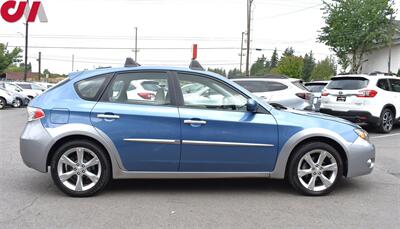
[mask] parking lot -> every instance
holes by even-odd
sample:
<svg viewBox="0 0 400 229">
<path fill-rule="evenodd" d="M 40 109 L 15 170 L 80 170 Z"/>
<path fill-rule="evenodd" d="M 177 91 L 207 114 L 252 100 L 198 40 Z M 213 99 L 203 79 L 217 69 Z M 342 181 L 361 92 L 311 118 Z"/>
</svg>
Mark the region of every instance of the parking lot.
<svg viewBox="0 0 400 229">
<path fill-rule="evenodd" d="M 339 186 L 331 195 L 323 197 L 306 197 L 298 195 L 285 181 L 256 179 L 222 180 L 133 180 L 115 181 L 100 195 L 90 198 L 70 198 L 59 191 L 53 183 L 49 174 L 43 174 L 28 168 L 23 164 L 19 152 L 19 136 L 26 121 L 25 109 L 8 109 L 0 111 L 0 228 L 70 228 L 74 227 L 91 228 L 213 228 L 347 228 L 398 228 L 400 224 L 400 130 L 398 126 L 391 134 L 385 135 L 371 133 L 371 140 L 377 147 L 376 167 L 371 175 L 345 180 Z"/>
</svg>

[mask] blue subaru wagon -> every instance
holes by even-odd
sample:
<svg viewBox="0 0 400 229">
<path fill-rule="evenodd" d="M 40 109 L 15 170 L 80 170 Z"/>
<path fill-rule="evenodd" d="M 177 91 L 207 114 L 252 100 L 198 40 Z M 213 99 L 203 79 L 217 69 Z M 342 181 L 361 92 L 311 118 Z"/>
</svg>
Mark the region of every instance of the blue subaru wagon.
<svg viewBox="0 0 400 229">
<path fill-rule="evenodd" d="M 20 139 L 20 150 L 24 163 L 28 166 L 41 172 L 50 172 L 57 187 L 68 195 L 80 197 L 93 195 L 104 189 L 111 179 L 225 178 L 264 178 L 287 179 L 296 190 L 306 195 L 323 195 L 332 191 L 342 177 L 353 177 L 372 173 L 375 160 L 375 148 L 369 141 L 367 133 L 358 126 L 342 119 L 320 114 L 273 107 L 230 80 L 214 73 L 186 68 L 136 66 L 132 67 L 100 69 L 70 74 L 68 78 L 33 100 L 28 107 L 28 121 Z"/>
</svg>

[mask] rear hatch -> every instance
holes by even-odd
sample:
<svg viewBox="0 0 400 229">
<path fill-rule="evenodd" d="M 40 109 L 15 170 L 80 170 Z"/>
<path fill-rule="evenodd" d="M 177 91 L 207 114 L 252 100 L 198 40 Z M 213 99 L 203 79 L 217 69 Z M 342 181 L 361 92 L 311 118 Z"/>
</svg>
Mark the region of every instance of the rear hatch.
<svg viewBox="0 0 400 229">
<path fill-rule="evenodd" d="M 325 90 L 321 93 L 322 99 L 322 103 L 324 107 L 331 108 L 335 110 L 346 111 L 355 109 L 364 105 L 365 99 L 370 94 L 364 94 L 369 90 L 365 90 L 369 84 L 369 80 L 363 77 L 352 77 L 334 77 L 331 82 L 327 85 Z"/>
</svg>

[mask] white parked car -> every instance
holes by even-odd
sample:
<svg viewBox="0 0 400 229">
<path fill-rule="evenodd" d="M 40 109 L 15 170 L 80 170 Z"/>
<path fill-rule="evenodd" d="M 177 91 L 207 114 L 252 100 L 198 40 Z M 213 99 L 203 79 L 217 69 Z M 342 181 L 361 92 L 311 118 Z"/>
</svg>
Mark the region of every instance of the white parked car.
<svg viewBox="0 0 400 229">
<path fill-rule="evenodd" d="M 278 104 L 288 108 L 303 110 L 312 110 L 312 95 L 302 83 L 301 80 L 288 78 L 283 76 L 268 76 L 265 78 L 250 78 L 234 79 L 233 81 L 246 89 L 251 92 L 255 95 L 262 98 L 271 104 Z"/>
<path fill-rule="evenodd" d="M 8 90 L 14 91 L 18 93 L 20 93 L 27 97 L 31 100 L 38 95 L 40 94 L 36 92 L 31 90 L 25 90 L 19 86 L 11 82 L 4 82 L 4 88 L 6 88 Z"/>
<path fill-rule="evenodd" d="M 14 103 L 15 99 L 15 95 L 13 93 L 9 92 L 6 90 L 2 88 L 0 88 L 0 109 L 4 109 L 7 105 L 12 106 Z"/>
<path fill-rule="evenodd" d="M 380 75 L 349 75 L 345 76 L 339 76 L 333 77 L 331 81 L 326 87 L 322 94 L 321 105 L 321 112 L 337 116 L 358 123 L 366 123 L 377 127 L 380 132 L 387 133 L 391 131 L 395 122 L 400 120 L 400 78 L 394 76 Z"/>
<path fill-rule="evenodd" d="M 42 94 L 46 89 L 34 83 L 28 82 L 13 82 L 13 84 L 18 86 L 22 88 L 25 92 L 26 91 L 31 94 L 36 94 L 36 96 Z"/>
<path fill-rule="evenodd" d="M 46 89 L 48 89 L 54 86 L 55 84 L 54 83 L 40 82 L 36 82 L 34 83 Z"/>
<path fill-rule="evenodd" d="M 12 85 L 6 82 L 4 82 L 0 81 L 0 88 L 2 88 L 11 93 L 14 94 L 15 98 L 15 100 L 13 106 L 13 107 L 18 108 L 22 106 L 27 106 L 31 100 L 31 98 L 27 97 L 29 96 L 25 94 L 22 89 L 17 88 L 17 86 Z"/>
<path fill-rule="evenodd" d="M 321 94 L 324 89 L 326 86 L 330 81 L 314 81 L 310 82 L 304 83 L 305 87 L 313 94 L 313 110 L 319 111 L 321 103 Z"/>
</svg>

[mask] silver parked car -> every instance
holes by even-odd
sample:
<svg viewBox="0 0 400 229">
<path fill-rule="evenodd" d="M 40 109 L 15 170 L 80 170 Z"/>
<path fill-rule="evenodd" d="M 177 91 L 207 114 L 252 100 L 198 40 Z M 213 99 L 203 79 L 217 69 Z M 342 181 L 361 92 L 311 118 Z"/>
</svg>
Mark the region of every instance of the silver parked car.
<svg viewBox="0 0 400 229">
<path fill-rule="evenodd" d="M 319 111 L 321 104 L 321 94 L 324 89 L 326 86 L 330 81 L 311 81 L 313 82 L 308 82 L 304 84 L 307 89 L 313 94 L 313 103 L 312 101 L 313 106 L 313 110 Z"/>
<path fill-rule="evenodd" d="M 297 79 L 288 78 L 284 76 L 278 76 L 267 76 L 264 78 L 250 78 L 234 79 L 233 81 L 246 89 L 251 92 L 255 95 L 265 100 L 272 105 L 277 104 L 281 105 L 288 108 L 303 110 L 312 110 L 312 95 L 303 85 L 301 80 Z"/>
</svg>

